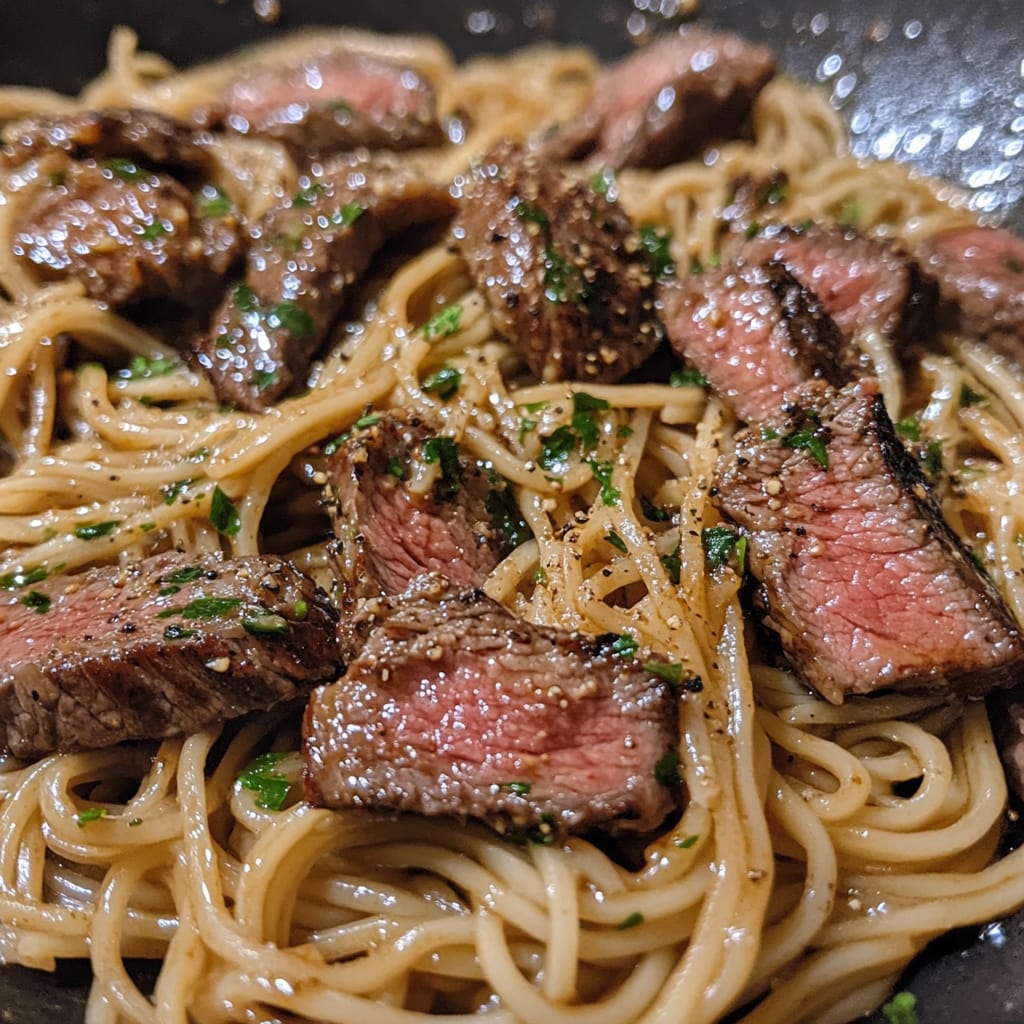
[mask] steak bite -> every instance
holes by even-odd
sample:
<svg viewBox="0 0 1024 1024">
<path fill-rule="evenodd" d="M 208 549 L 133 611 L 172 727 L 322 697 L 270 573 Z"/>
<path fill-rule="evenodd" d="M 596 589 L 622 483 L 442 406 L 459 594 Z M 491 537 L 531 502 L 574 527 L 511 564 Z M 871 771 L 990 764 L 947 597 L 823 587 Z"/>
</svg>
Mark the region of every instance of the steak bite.
<svg viewBox="0 0 1024 1024">
<path fill-rule="evenodd" d="M 663 35 L 645 48 L 602 71 L 591 103 L 576 122 L 559 127 L 543 146 L 548 159 L 588 159 L 595 165 L 617 168 L 625 166 L 660 168 L 694 154 L 713 140 L 734 137 L 742 127 L 760 90 L 776 75 L 774 54 L 733 34 L 692 27 L 680 32 Z"/>
<path fill-rule="evenodd" d="M 673 350 L 702 372 L 714 388 L 733 408 L 740 418 L 752 422 L 763 419 L 781 408 L 786 395 L 811 378 L 822 378 L 837 385 L 847 381 L 856 368 L 835 325 L 816 298 L 778 264 L 760 265 L 741 261 L 661 286 L 662 316 Z"/>
<path fill-rule="evenodd" d="M 536 152 L 525 152 L 512 143 L 502 142 L 485 158 L 466 185 L 451 234 L 489 306 L 494 327 L 517 347 L 534 375 L 545 381 L 615 382 L 645 361 L 660 344 L 662 333 L 654 312 L 653 271 L 639 235 L 617 202 L 555 168 Z"/>
<path fill-rule="evenodd" d="M 1002 229 L 973 226 L 949 230 L 925 240 L 919 250 L 926 269 L 938 279 L 942 303 L 943 326 L 949 330 L 984 339 L 992 347 L 1024 367 L 1024 240 Z"/>
<path fill-rule="evenodd" d="M 333 500 L 329 507 L 336 535 L 335 563 L 343 589 L 343 607 L 350 608 L 359 598 L 401 594 L 418 575 L 435 572 L 459 587 L 480 587 L 505 553 L 505 539 L 494 526 L 493 503 L 509 494 L 499 477 L 493 484 L 485 470 L 461 456 L 456 441 L 438 436 L 420 418 L 395 410 L 355 433 L 332 453 L 327 465 L 328 482 Z M 423 493 L 414 492 L 413 485 L 433 466 L 436 477 Z"/>
<path fill-rule="evenodd" d="M 832 227 L 812 226 L 802 229 L 770 225 L 753 238 L 740 241 L 734 251 L 749 263 L 779 262 L 804 287 L 816 296 L 827 314 L 832 317 L 847 340 L 873 330 L 902 342 L 926 336 L 934 330 L 938 297 L 938 287 L 912 257 L 888 242 L 867 238 L 855 231 Z"/>
<path fill-rule="evenodd" d="M 672 795 L 656 779 L 656 765 L 678 747 L 677 713 L 671 688 L 597 640 L 541 628 L 516 619 L 480 592 L 447 590 L 426 579 L 417 591 L 384 603 L 361 653 L 340 681 L 315 690 L 304 717 L 305 796 L 310 803 L 335 808 L 361 807 L 483 819 L 500 830 L 540 829 L 547 836 L 592 828 L 648 830 L 658 825 L 673 807 Z"/>
<path fill-rule="evenodd" d="M 240 134 L 272 138 L 286 145 L 299 160 L 357 148 L 397 150 L 441 145 L 447 140 L 437 117 L 434 90 L 416 70 L 369 55 L 340 49 L 326 54 L 311 54 L 299 63 L 249 68 L 231 82 L 215 115 L 229 129 Z"/>
<path fill-rule="evenodd" d="M 897 437 L 874 380 L 866 379 L 835 391 L 816 381 L 791 394 L 786 410 L 737 435 L 735 452 L 719 460 L 716 503 L 724 514 L 750 534 L 750 570 L 758 581 L 765 622 L 777 633 L 788 661 L 827 699 L 839 704 L 845 695 L 891 688 L 950 689 L 972 697 L 1012 682 L 1024 668 L 1024 643 L 1020 628 L 990 581 L 977 570 L 970 554 L 946 524 L 918 466 Z"/>
<path fill-rule="evenodd" d="M 350 285 L 366 271 L 375 255 L 388 239 L 416 225 L 444 219 L 455 211 L 449 190 L 384 167 L 337 160 L 327 163 L 293 199 L 271 210 L 255 229 L 255 239 L 249 251 L 244 284 L 230 291 L 213 319 L 210 331 L 195 342 L 196 361 L 209 375 L 220 401 L 243 410 L 261 411 L 304 384 L 309 365 L 346 300 Z"/>
<path fill-rule="evenodd" d="M 238 716 L 304 696 L 313 685 L 336 677 L 342 665 L 335 633 L 337 614 L 324 592 L 288 562 L 270 555 L 224 561 L 212 556 L 171 555 L 154 556 L 128 568 L 108 566 L 35 584 L 29 592 L 0 595 L 0 718 L 7 747 L 19 758 L 36 758 L 55 751 L 80 751 L 107 747 L 125 740 L 158 739 L 195 732 Z"/>
<path fill-rule="evenodd" d="M 118 307 L 150 299 L 197 307 L 213 301 L 224 277 L 241 255 L 243 245 L 238 217 L 231 213 L 211 218 L 197 215 L 192 194 L 173 177 L 114 160 L 99 163 L 91 160 L 67 162 L 63 169 L 30 185 L 33 193 L 17 207 L 12 232 L 12 254 L 31 265 L 36 274 L 47 280 L 72 278 L 81 282 L 90 296 Z"/>
</svg>

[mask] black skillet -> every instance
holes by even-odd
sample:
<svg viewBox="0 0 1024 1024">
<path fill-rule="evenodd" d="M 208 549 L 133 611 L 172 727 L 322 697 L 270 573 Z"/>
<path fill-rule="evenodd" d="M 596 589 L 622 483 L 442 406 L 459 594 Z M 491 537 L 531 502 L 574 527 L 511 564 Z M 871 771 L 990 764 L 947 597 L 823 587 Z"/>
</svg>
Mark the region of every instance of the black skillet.
<svg viewBox="0 0 1024 1024">
<path fill-rule="evenodd" d="M 963 185 L 974 210 L 1024 230 L 1024 29 L 1018 0 L 702 0 L 701 13 L 708 21 L 773 45 L 792 75 L 822 84 L 854 129 L 853 145 L 856 155 L 894 157 Z M 184 65 L 303 24 L 352 24 L 390 32 L 430 32 L 443 38 L 460 59 L 475 53 L 504 51 L 542 39 L 586 44 L 608 59 L 629 50 L 635 38 L 669 25 L 686 0 L 381 0 L 376 4 L 346 0 L 280 0 L 281 14 L 275 25 L 259 20 L 252 0 L 177 0 L 170 4 L 141 4 L 134 0 L 80 0 L 75 5 L 48 0 L 23 5 L 4 0 L 0 81 L 75 90 L 102 69 L 109 28 L 124 23 L 137 29 L 142 45 Z M 1007 920 L 953 934 L 932 946 L 909 970 L 904 986 L 917 994 L 919 1024 L 1022 1024 L 1024 1017 L 1024 911 Z M 82 1020 L 89 971 L 80 964 L 66 964 L 54 976 L 0 967 L 0 1023 L 45 1024 L 55 1019 L 71 1024 Z"/>
</svg>

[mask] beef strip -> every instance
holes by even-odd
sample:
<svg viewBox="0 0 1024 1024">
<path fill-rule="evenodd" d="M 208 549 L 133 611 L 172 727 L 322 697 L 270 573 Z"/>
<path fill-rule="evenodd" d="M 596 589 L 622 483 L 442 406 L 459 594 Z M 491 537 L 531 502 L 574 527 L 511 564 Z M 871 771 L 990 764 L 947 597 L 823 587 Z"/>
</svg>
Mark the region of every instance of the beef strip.
<svg viewBox="0 0 1024 1024">
<path fill-rule="evenodd" d="M 242 253 L 240 223 L 233 212 L 216 218 L 197 215 L 191 193 L 176 178 L 127 164 L 89 160 L 62 162 L 63 167 L 29 186 L 33 194 L 18 206 L 13 225 L 12 250 L 16 257 L 30 264 L 37 275 L 50 281 L 71 277 L 81 282 L 90 296 L 116 307 L 148 300 L 200 306 L 213 300 L 226 275 Z"/>
<path fill-rule="evenodd" d="M 559 127 L 542 145 L 547 158 L 561 160 L 589 158 L 594 165 L 616 168 L 627 166 L 659 168 L 692 155 L 712 140 L 733 137 L 740 131 L 759 92 L 776 73 L 774 54 L 733 34 L 692 27 L 678 33 L 670 33 L 602 72 L 590 105 L 575 122 Z"/>
<path fill-rule="evenodd" d="M 352 608 L 357 599 L 402 593 L 414 578 L 424 573 L 439 573 L 456 586 L 481 586 L 506 551 L 506 540 L 494 526 L 490 508 L 495 496 L 506 493 L 500 477 L 492 481 L 484 469 L 459 454 L 457 444 L 449 439 L 440 442 L 455 459 L 431 463 L 439 470 L 434 484 L 425 494 L 415 494 L 408 484 L 426 468 L 425 444 L 438 445 L 437 434 L 418 417 L 395 410 L 339 445 L 326 464 L 332 500 L 329 506 L 338 542 L 335 561 L 343 589 L 343 607 Z"/>
<path fill-rule="evenodd" d="M 653 278 L 649 259 L 637 232 L 617 203 L 549 165 L 536 153 L 526 152 L 506 141 L 489 153 L 465 187 L 452 234 L 477 284 L 489 303 L 494 327 L 518 348 L 532 371 L 543 380 L 614 382 L 645 361 L 659 345 L 663 334 L 654 313 Z"/>
<path fill-rule="evenodd" d="M 229 129 L 240 134 L 272 138 L 286 145 L 299 160 L 357 148 L 396 150 L 442 145 L 447 139 L 437 118 L 434 90 L 415 70 L 366 54 L 337 50 L 325 54 L 311 55 L 296 64 L 248 68 L 231 83 L 215 116 Z"/>
<path fill-rule="evenodd" d="M 744 236 L 730 251 L 753 263 L 779 262 L 807 289 L 814 293 L 847 339 L 873 330 L 901 341 L 926 340 L 935 327 L 938 290 L 935 282 L 910 255 L 888 242 L 867 238 L 855 231 L 836 227 L 814 226 L 798 229 L 770 224 L 752 238 Z"/>
<path fill-rule="evenodd" d="M 381 169 L 339 159 L 320 165 L 318 174 L 291 200 L 271 210 L 254 231 L 255 238 L 248 255 L 244 285 L 229 292 L 206 333 L 194 344 L 197 363 L 207 372 L 222 403 L 252 411 L 262 411 L 303 384 L 311 361 L 343 306 L 351 284 L 364 273 L 384 241 L 414 226 L 443 219 L 454 212 L 454 202 L 447 189 L 403 174 L 390 165 Z"/>
<path fill-rule="evenodd" d="M 547 835 L 595 828 L 647 830 L 658 825 L 672 808 L 672 795 L 655 779 L 658 761 L 678 748 L 677 715 L 673 693 L 630 658 L 619 657 L 600 641 L 538 627 L 516 619 L 478 591 L 446 590 L 428 577 L 416 591 L 383 604 L 364 649 L 341 680 L 314 691 L 304 722 L 305 796 L 310 803 L 335 808 L 362 807 L 484 819 L 501 830 L 539 829 Z"/>
<path fill-rule="evenodd" d="M 147 165 L 207 173 L 213 164 L 207 146 L 209 138 L 173 118 L 148 110 L 129 108 L 106 108 L 69 115 L 63 114 L 45 115 L 8 125 L 4 130 L 5 143 L 0 150 L 0 167 L 18 166 L 32 158 L 61 151 L 70 157 L 121 158 L 139 161 Z"/>
<path fill-rule="evenodd" d="M 758 421 L 778 410 L 786 395 L 810 378 L 822 378 L 836 384 L 843 384 L 857 368 L 835 325 L 816 298 L 778 264 L 760 265 L 740 261 L 662 285 L 660 293 L 662 316 L 673 350 L 700 370 L 743 420 Z"/>
<path fill-rule="evenodd" d="M 0 717 L 7 745 L 17 757 L 34 758 L 53 752 L 98 749 L 131 739 L 156 739 L 191 733 L 235 717 L 304 696 L 312 686 L 336 677 L 342 666 L 334 628 L 338 616 L 326 595 L 290 563 L 270 555 L 231 560 L 170 554 L 152 557 L 125 569 L 111 565 L 72 576 L 55 577 L 22 590 L 0 594 Z"/>
<path fill-rule="evenodd" d="M 1024 367 L 1024 240 L 1002 229 L 973 226 L 949 230 L 927 239 L 920 245 L 920 255 L 927 270 L 938 278 L 941 297 L 943 326 L 947 329 L 986 340 L 992 348 Z"/>
<path fill-rule="evenodd" d="M 778 634 L 787 659 L 813 687 L 835 704 L 848 694 L 891 688 L 949 689 L 976 696 L 1011 682 L 1024 668 L 1024 638 L 1003 600 L 947 524 L 918 466 L 897 437 L 874 380 L 867 379 L 835 391 L 816 380 L 793 392 L 786 410 L 737 435 L 735 452 L 719 460 L 716 504 L 731 519 L 750 534 L 750 570 L 758 581 L 766 623 Z"/>
</svg>

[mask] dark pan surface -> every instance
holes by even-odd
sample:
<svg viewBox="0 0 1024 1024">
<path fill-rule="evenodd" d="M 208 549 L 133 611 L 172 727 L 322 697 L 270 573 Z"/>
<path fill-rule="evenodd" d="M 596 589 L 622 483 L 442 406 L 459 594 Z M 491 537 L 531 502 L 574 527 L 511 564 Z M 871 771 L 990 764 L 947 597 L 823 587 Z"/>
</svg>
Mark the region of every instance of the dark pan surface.
<svg viewBox="0 0 1024 1024">
<path fill-rule="evenodd" d="M 1024 232 L 1024 24 L 1017 0 L 703 0 L 702 13 L 709 21 L 774 45 L 790 73 L 827 88 L 853 130 L 853 151 L 860 156 L 894 157 L 963 186 L 975 210 Z M 587 44 L 609 59 L 630 49 L 635 35 L 666 26 L 677 0 L 377 0 L 281 0 L 282 14 L 276 26 L 260 22 L 250 0 L 177 0 L 170 4 L 141 4 L 136 0 L 80 0 L 75 4 L 46 0 L 21 5 L 3 1 L 3 47 L 0 51 L 0 81 L 75 90 L 102 69 L 109 28 L 124 23 L 138 30 L 141 44 L 183 65 L 299 25 L 348 23 L 383 31 L 431 32 L 444 38 L 459 58 L 486 51 L 503 51 L 543 39 Z M 1004 921 L 950 935 L 928 950 L 910 970 L 905 985 L 917 994 L 919 1024 L 1022 1024 L 1024 1014 L 1024 915 L 1024 911 Z M 70 1024 L 83 1020 L 88 971 L 69 963 L 54 976 L 0 967 L 0 1024 L 47 1024 L 55 1018 Z M 880 1014 L 867 1020 L 884 1024 Z"/>
</svg>

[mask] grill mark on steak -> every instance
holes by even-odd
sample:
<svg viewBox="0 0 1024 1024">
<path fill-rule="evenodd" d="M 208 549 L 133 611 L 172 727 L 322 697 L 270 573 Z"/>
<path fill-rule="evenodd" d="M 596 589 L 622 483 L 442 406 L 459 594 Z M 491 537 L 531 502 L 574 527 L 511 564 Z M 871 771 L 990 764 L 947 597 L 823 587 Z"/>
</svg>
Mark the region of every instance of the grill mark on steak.
<svg viewBox="0 0 1024 1024">
<path fill-rule="evenodd" d="M 569 380 L 612 383 L 644 362 L 659 345 L 663 333 L 655 316 L 652 271 L 637 231 L 617 203 L 552 166 L 536 152 L 525 152 L 513 143 L 503 142 L 492 150 L 466 184 L 451 233 L 490 309 L 494 327 L 517 348 L 534 374 L 544 381 Z"/>
<path fill-rule="evenodd" d="M 33 587 L 31 602 L 21 593 L 0 594 L 0 717 L 7 745 L 18 758 L 35 758 L 58 750 L 68 752 L 103 748 L 125 740 L 156 739 L 191 733 L 235 717 L 304 696 L 312 686 L 337 676 L 342 663 L 335 635 L 337 613 L 324 593 L 289 562 L 269 555 L 224 561 L 212 556 L 192 557 L 171 554 L 151 557 L 127 569 L 109 565 L 72 576 L 54 577 Z M 51 601 L 45 614 L 35 610 Z"/>
<path fill-rule="evenodd" d="M 939 286 L 910 255 L 886 241 L 870 239 L 853 230 L 815 225 L 800 229 L 771 224 L 753 238 L 742 238 L 731 250 L 749 263 L 778 262 L 817 298 L 847 340 L 873 330 L 901 342 L 927 338 L 935 329 Z"/>
<path fill-rule="evenodd" d="M 299 162 L 318 156 L 361 148 L 393 150 L 439 146 L 447 140 L 437 117 L 434 91 L 428 82 L 413 69 L 370 55 L 341 50 L 307 57 L 297 64 L 249 68 L 231 82 L 217 111 L 199 117 L 207 123 L 219 123 L 239 134 L 270 138 L 285 144 Z"/>
<path fill-rule="evenodd" d="M 897 437 L 873 380 L 863 380 L 834 392 L 821 382 L 810 382 L 792 395 L 786 411 L 736 435 L 736 452 L 719 460 L 716 502 L 721 511 L 750 534 L 750 570 L 759 582 L 766 623 L 778 634 L 787 659 L 813 687 L 835 704 L 851 693 L 868 693 L 882 688 L 951 690 L 973 696 L 1012 682 L 1024 666 L 1022 633 L 994 586 L 977 571 L 969 553 L 947 524 L 920 470 Z M 793 443 L 799 432 L 821 423 L 816 435 L 826 444 L 827 468 L 823 468 L 805 444 Z"/>
<path fill-rule="evenodd" d="M 591 104 L 575 122 L 559 128 L 542 146 L 548 160 L 587 159 L 594 165 L 616 168 L 627 166 L 659 168 L 692 155 L 712 140 L 736 136 L 747 119 L 755 98 L 776 72 L 774 55 L 765 47 L 757 46 L 733 34 L 692 27 L 680 32 L 663 35 L 640 51 L 602 71 Z"/>
<path fill-rule="evenodd" d="M 357 432 L 330 456 L 326 468 L 331 497 L 329 508 L 337 540 L 333 561 L 342 587 L 342 607 L 351 610 L 360 599 L 403 593 L 415 578 L 425 573 L 437 573 L 458 587 L 480 587 L 505 553 L 505 544 L 493 525 L 487 507 L 489 494 L 495 489 L 483 468 L 459 455 L 457 479 L 449 480 L 440 471 L 433 486 L 426 494 L 416 494 L 408 487 L 412 475 L 424 467 L 424 445 L 438 434 L 418 417 L 395 409 L 366 429 Z"/>
<path fill-rule="evenodd" d="M 800 285 L 786 269 L 777 264 L 759 265 L 740 261 L 661 285 L 659 292 L 663 321 L 674 352 L 700 370 L 719 394 L 729 402 L 739 417 L 750 422 L 761 420 L 778 410 L 787 395 L 810 378 L 821 378 L 838 385 L 844 383 L 856 368 L 836 327 L 815 296 Z"/>
<path fill-rule="evenodd" d="M 995 350 L 1015 361 L 1019 367 L 1024 367 L 1024 240 L 1002 229 L 971 226 L 947 231 L 927 239 L 920 245 L 920 253 L 926 269 L 938 278 L 942 303 L 942 326 L 948 330 L 983 339 Z"/>
<path fill-rule="evenodd" d="M 447 590 L 435 580 L 425 580 L 416 592 L 383 603 L 362 652 L 341 680 L 315 690 L 304 719 L 305 798 L 311 803 L 332 808 L 361 807 L 483 819 L 501 831 L 539 829 L 548 834 L 579 832 L 591 828 L 648 830 L 658 825 L 673 807 L 672 795 L 654 778 L 657 761 L 678 747 L 677 712 L 670 688 L 643 671 L 637 662 L 608 654 L 608 649 L 581 636 L 544 629 L 516 619 L 478 591 Z"/>
<path fill-rule="evenodd" d="M 243 245 L 238 217 L 231 213 L 215 218 L 197 216 L 191 192 L 173 177 L 133 166 L 127 173 L 91 160 L 61 162 L 61 169 L 26 186 L 33 191 L 24 204 L 19 204 L 14 221 L 11 247 L 15 257 L 30 264 L 37 275 L 50 281 L 70 277 L 81 282 L 90 296 L 116 307 L 151 300 L 201 308 L 214 300 L 225 276 L 241 255 Z"/>
<path fill-rule="evenodd" d="M 454 202 L 447 189 L 405 175 L 392 164 L 369 164 L 338 159 L 322 165 L 299 196 L 271 210 L 256 228 L 248 256 L 244 288 L 231 290 L 214 316 L 210 329 L 194 343 L 196 361 L 209 375 L 220 401 L 237 408 L 261 412 L 303 384 L 311 361 L 344 304 L 351 284 L 365 272 L 384 241 L 416 225 L 444 219 L 454 212 Z"/>
</svg>

